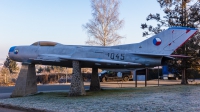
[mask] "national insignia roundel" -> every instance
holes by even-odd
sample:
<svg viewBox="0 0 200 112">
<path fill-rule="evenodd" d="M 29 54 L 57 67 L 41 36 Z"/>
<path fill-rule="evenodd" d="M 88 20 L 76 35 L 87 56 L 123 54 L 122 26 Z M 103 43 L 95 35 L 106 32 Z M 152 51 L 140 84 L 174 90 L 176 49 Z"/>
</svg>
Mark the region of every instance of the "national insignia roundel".
<svg viewBox="0 0 200 112">
<path fill-rule="evenodd" d="M 157 46 L 161 44 L 161 42 L 162 42 L 160 38 L 154 38 L 153 40 L 153 44 Z"/>
</svg>

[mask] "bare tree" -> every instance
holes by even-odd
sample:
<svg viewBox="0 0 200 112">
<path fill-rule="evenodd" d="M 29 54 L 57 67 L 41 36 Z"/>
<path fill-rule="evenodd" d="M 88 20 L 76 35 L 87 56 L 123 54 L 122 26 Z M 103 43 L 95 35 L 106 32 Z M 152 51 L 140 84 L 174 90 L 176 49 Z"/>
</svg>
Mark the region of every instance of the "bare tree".
<svg viewBox="0 0 200 112">
<path fill-rule="evenodd" d="M 119 17 L 119 13 L 118 11 L 120 2 L 118 1 L 120 0 L 91 0 L 92 13 L 93 19 L 91 20 L 89 20 L 89 22 L 82 26 L 86 29 L 89 36 L 89 38 L 86 42 L 86 44 L 92 45 L 96 45 L 107 46 L 116 44 L 120 42 L 120 39 L 124 38 L 117 33 L 118 30 L 121 29 L 124 23 L 124 20 L 120 20 Z"/>
</svg>

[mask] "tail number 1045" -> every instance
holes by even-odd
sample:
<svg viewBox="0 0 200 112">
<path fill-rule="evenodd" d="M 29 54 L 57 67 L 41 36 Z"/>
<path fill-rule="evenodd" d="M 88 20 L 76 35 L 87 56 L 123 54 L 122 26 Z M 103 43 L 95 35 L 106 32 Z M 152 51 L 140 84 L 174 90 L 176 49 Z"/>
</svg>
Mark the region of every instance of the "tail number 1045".
<svg viewBox="0 0 200 112">
<path fill-rule="evenodd" d="M 113 53 L 109 53 L 107 54 L 109 58 L 115 60 L 113 59 L 120 60 L 124 60 L 124 54 Z"/>
</svg>

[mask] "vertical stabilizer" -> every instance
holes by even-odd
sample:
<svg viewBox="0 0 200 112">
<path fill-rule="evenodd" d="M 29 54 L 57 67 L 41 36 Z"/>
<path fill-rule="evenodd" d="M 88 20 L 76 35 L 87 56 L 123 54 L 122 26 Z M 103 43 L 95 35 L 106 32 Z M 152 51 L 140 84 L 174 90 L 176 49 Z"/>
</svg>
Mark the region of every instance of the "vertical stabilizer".
<svg viewBox="0 0 200 112">
<path fill-rule="evenodd" d="M 135 44 L 134 45 L 134 50 L 132 50 L 136 53 L 151 54 L 165 55 L 169 55 L 175 50 L 182 45 L 197 32 L 197 29 L 193 28 L 181 27 L 172 27 L 158 34 L 151 37 L 146 40 L 142 41 L 141 43 Z"/>
</svg>

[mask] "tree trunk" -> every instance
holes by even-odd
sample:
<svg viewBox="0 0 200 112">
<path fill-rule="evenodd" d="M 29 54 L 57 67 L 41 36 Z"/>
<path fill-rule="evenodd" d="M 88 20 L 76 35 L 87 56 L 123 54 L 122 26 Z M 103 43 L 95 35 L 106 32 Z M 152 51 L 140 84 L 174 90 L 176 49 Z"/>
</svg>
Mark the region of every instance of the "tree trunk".
<svg viewBox="0 0 200 112">
<path fill-rule="evenodd" d="M 185 85 L 188 84 L 187 80 L 186 80 L 185 67 L 182 71 L 182 79 L 181 84 Z"/>
<path fill-rule="evenodd" d="M 4 74 L 5 81 L 4 81 L 6 85 L 7 81 L 7 74 Z"/>
</svg>

